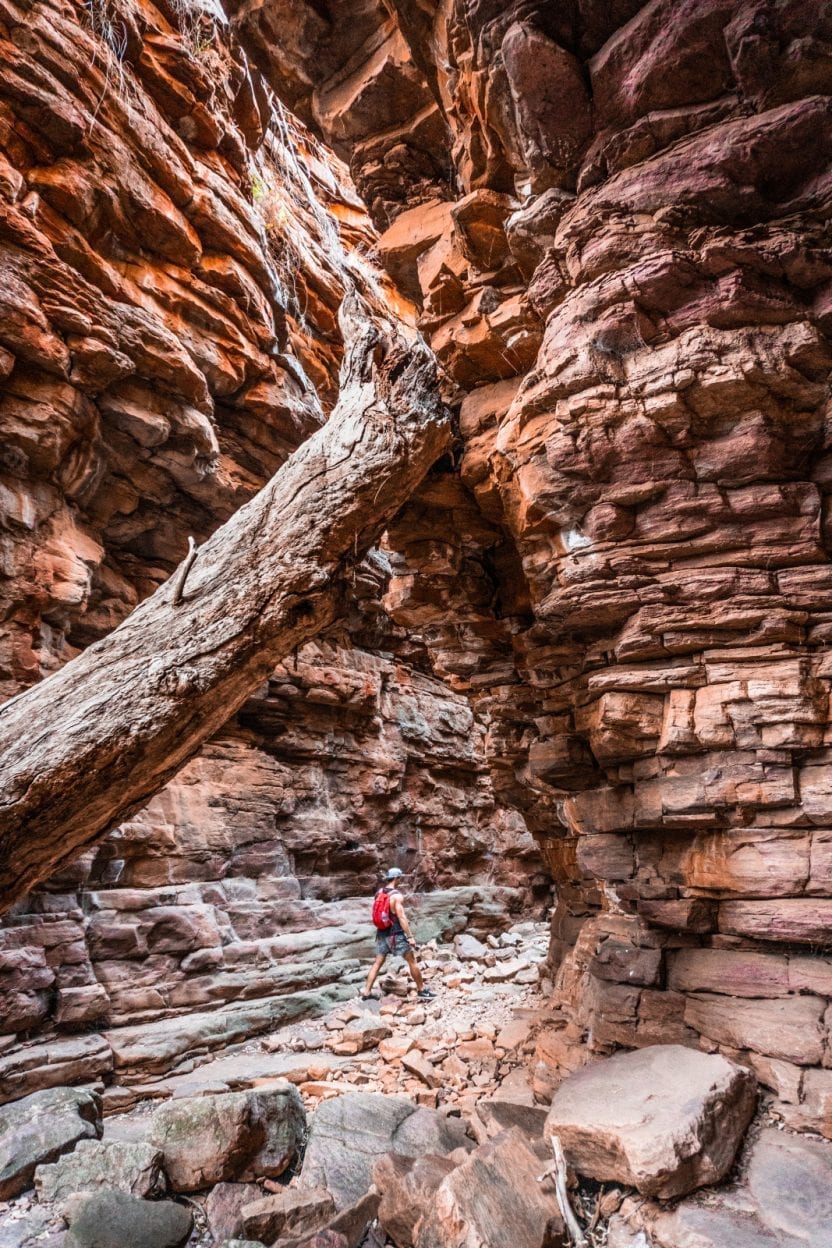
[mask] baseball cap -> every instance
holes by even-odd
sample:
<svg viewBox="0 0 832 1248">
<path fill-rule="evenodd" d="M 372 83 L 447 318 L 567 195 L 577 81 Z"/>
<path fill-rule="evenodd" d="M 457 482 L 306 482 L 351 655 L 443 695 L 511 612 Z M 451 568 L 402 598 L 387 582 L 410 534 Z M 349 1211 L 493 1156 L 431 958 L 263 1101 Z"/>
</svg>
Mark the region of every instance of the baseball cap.
<svg viewBox="0 0 832 1248">
<path fill-rule="evenodd" d="M 401 868 L 393 867 L 386 872 L 385 879 L 390 880 L 398 879 L 404 874 Z"/>
</svg>

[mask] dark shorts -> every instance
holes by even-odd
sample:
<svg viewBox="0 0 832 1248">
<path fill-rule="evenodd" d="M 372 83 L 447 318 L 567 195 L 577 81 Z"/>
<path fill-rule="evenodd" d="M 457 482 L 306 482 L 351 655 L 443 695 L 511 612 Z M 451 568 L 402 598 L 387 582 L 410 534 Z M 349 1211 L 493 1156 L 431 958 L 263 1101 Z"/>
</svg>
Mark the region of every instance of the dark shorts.
<svg viewBox="0 0 832 1248">
<path fill-rule="evenodd" d="M 377 931 L 376 936 L 376 949 L 379 956 L 385 955 L 404 956 L 411 950 L 412 946 L 403 932 L 387 932 Z"/>
</svg>

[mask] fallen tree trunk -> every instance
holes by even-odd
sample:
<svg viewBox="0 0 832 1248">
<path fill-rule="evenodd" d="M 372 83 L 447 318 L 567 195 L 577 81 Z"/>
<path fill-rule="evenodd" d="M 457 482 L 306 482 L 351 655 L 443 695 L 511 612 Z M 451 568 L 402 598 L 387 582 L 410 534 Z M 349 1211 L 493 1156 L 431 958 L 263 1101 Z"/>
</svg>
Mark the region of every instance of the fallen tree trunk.
<svg viewBox="0 0 832 1248">
<path fill-rule="evenodd" d="M 334 619 L 339 602 L 338 575 L 365 552 L 450 442 L 449 414 L 439 398 L 434 359 L 420 338 L 406 343 L 398 331 L 380 332 L 354 297 L 341 308 L 342 329 L 348 348 L 342 368 L 340 398 L 328 423 L 296 451 L 264 489 L 200 547 L 190 569 L 184 566 L 115 630 L 51 677 L 0 707 L 0 911 L 101 838 L 112 826 L 146 803 L 237 709 L 280 660 Z"/>
</svg>

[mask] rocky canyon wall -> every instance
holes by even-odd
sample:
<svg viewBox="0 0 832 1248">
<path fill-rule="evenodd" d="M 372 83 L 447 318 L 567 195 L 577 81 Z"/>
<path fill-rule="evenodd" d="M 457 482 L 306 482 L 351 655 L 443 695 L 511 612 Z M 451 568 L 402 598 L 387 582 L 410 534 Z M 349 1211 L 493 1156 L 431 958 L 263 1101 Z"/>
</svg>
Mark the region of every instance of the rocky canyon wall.
<svg viewBox="0 0 832 1248">
<path fill-rule="evenodd" d="M 357 587 L 337 646 L 288 666 L 231 730 L 92 863 L 86 929 L 105 931 L 95 991 L 177 1033 L 188 1008 L 222 1001 L 252 940 L 264 957 L 248 984 L 292 980 L 255 920 L 217 943 L 212 933 L 257 890 L 267 927 L 278 910 L 333 930 L 329 897 L 389 845 L 424 853 L 439 884 L 462 868 L 516 885 L 531 828 L 558 888 L 549 964 L 557 979 L 552 1021 L 537 1046 L 538 1094 L 595 1052 L 668 1040 L 723 1051 L 752 1064 L 788 1122 L 832 1133 L 832 1005 L 829 727 L 829 342 L 832 19 L 820 0 L 343 0 L 233 0 L 223 21 L 191 6 L 2 6 L 8 245 L 4 478 L 9 494 L 4 678 L 10 693 L 107 629 L 177 563 L 188 532 L 200 536 L 236 507 L 327 413 L 340 349 L 333 313 L 345 283 L 417 320 L 456 389 L 458 440 L 386 535 L 380 581 Z M 241 757 L 253 783 L 220 823 L 246 829 L 230 889 L 223 876 L 229 848 L 205 810 Z M 177 892 L 199 939 L 148 950 L 154 915 Z M 380 238 L 320 147 L 270 92 L 346 162 Z M 332 733 L 347 747 L 341 779 L 316 762 Z M 429 729 L 416 744 L 397 710 L 415 699 Z M 301 799 L 288 818 L 278 802 L 290 760 Z M 147 836 L 195 799 L 162 851 Z M 263 791 L 280 836 L 260 838 Z M 153 980 L 126 986 L 149 951 Z M 218 874 L 184 886 L 197 861 Z M 338 703 L 319 699 L 331 667 Z M 385 832 L 369 849 L 373 810 Z"/>
<path fill-rule="evenodd" d="M 808 0 L 575 1 L 554 5 L 531 0 L 394 0 L 284 6 L 265 0 L 242 0 L 235 20 L 275 89 L 345 157 L 380 229 L 379 254 L 402 290 L 421 303 L 420 324 L 460 391 L 456 464 L 435 472 L 388 534 L 394 574 L 385 602 L 396 621 L 425 638 L 436 670 L 487 716 L 494 783 L 537 833 L 558 887 L 550 963 L 558 971 L 557 1018 L 539 1046 L 539 1092 L 594 1052 L 671 1040 L 737 1055 L 754 1066 L 788 1122 L 832 1133 L 832 1034 L 829 717 L 829 481 L 831 20 L 828 6 Z"/>
<path fill-rule="evenodd" d="M 219 9 L 187 3 L 59 3 L 0 6 L 0 95 L 2 320 L 0 686 L 7 697 L 59 667 L 114 626 L 177 567 L 191 533 L 200 542 L 258 490 L 294 449 L 323 422 L 335 398 L 341 353 L 336 311 L 347 288 L 359 291 L 369 310 L 413 322 L 413 309 L 371 257 L 375 232 L 343 166 L 275 98 Z M 141 1078 L 351 992 L 371 949 L 366 903 L 380 868 L 392 861 L 412 868 L 426 894 L 417 921 L 426 937 L 471 923 L 486 932 L 530 900 L 540 857 L 520 815 L 496 799 L 482 753 L 483 724 L 462 695 L 451 695 L 429 671 L 423 645 L 390 620 L 380 603 L 390 561 L 377 553 L 344 585 L 345 615 L 326 641 L 298 652 L 174 783 L 94 853 L 11 911 L 0 929 L 0 1100 L 52 1084 L 106 1077 Z"/>
</svg>

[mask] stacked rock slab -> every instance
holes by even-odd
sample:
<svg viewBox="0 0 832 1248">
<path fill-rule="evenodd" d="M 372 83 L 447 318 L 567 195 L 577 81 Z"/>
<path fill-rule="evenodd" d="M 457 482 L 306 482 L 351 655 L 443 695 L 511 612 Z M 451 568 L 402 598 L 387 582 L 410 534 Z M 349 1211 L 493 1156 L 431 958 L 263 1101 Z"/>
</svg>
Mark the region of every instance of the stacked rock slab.
<svg viewBox="0 0 832 1248">
<path fill-rule="evenodd" d="M 238 26 L 277 84 L 351 163 L 358 186 L 384 229 L 379 251 L 400 286 L 422 300 L 421 325 L 462 393 L 457 470 L 434 473 L 389 534 L 395 575 L 386 603 L 396 619 L 426 638 L 436 670 L 487 713 L 494 780 L 537 832 L 559 889 L 551 949 L 563 1020 L 541 1047 L 541 1088 L 596 1051 L 668 1040 L 741 1054 L 777 1094 L 783 1116 L 830 1133 L 829 846 L 832 840 L 829 770 L 829 473 L 830 261 L 823 230 L 828 213 L 832 25 L 827 5 L 759 0 L 477 3 L 299 4 L 291 47 L 272 55 L 279 4 L 241 7 Z M 451 153 L 453 177 L 445 182 L 434 152 Z M 446 143 L 431 141 L 438 109 Z"/>
</svg>

